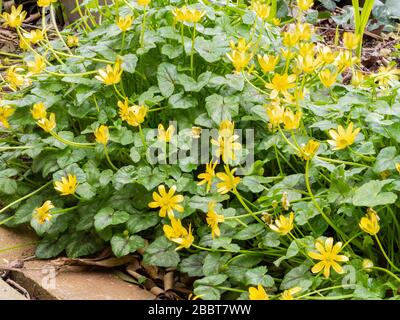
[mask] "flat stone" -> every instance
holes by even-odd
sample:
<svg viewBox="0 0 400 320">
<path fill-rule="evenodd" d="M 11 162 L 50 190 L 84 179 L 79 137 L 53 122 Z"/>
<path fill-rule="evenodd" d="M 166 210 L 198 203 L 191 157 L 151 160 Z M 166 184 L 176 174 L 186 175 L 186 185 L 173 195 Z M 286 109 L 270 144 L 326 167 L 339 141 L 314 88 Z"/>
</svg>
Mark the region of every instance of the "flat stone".
<svg viewBox="0 0 400 320">
<path fill-rule="evenodd" d="M 96 268 L 63 266 L 57 270 L 50 260 L 31 260 L 25 261 L 22 268 L 12 270 L 12 278 L 29 292 L 31 296 L 37 299 L 80 300 L 150 300 L 156 298 L 153 294 L 135 285 L 122 280 L 113 274 L 113 270 Z M 0 268 L 10 267 L 8 263 L 30 257 L 34 256 L 35 242 L 39 239 L 33 234 L 28 231 L 9 229 L 4 227 L 0 227 Z"/>
<path fill-rule="evenodd" d="M 4 281 L 1 278 L 0 280 L 0 300 L 26 300 L 26 298 L 20 293 L 14 289 Z"/>
</svg>

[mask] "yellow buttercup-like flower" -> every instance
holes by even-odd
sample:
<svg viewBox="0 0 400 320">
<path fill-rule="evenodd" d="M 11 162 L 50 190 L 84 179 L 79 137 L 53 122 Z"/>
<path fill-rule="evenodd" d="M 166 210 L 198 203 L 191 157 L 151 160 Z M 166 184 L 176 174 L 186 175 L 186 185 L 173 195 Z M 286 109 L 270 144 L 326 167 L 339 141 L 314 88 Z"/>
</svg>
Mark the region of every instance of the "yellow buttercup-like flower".
<svg viewBox="0 0 400 320">
<path fill-rule="evenodd" d="M 235 168 L 231 170 L 230 171 L 229 166 L 225 165 L 224 167 L 225 169 L 225 173 L 221 172 L 216 173 L 217 178 L 221 180 L 222 181 L 217 184 L 217 191 L 221 194 L 225 194 L 231 191 L 236 189 L 236 187 L 240 182 L 240 177 L 235 177 L 234 174 L 236 170 L 236 168 Z"/>
<path fill-rule="evenodd" d="M 378 233 L 380 229 L 379 220 L 380 220 L 378 215 L 377 215 L 376 211 L 371 208 L 369 208 L 368 207 L 366 216 L 361 218 L 359 225 L 362 230 L 367 233 L 373 236 L 377 234 Z"/>
<path fill-rule="evenodd" d="M 170 124 L 166 131 L 164 127 L 162 124 L 159 124 L 158 127 L 158 139 L 162 140 L 160 141 L 170 142 L 175 131 L 175 128 L 172 124 Z"/>
<path fill-rule="evenodd" d="M 297 62 L 296 69 L 299 71 L 297 72 L 311 73 L 317 68 L 318 68 L 320 63 L 319 58 L 320 57 L 315 58 L 314 55 L 307 55 L 305 56 L 301 55 L 297 58 Z"/>
<path fill-rule="evenodd" d="M 124 121 L 127 121 L 128 119 L 128 113 L 129 105 L 128 100 L 126 97 L 124 101 L 118 101 L 117 106 L 118 104 L 119 110 L 119 114 L 120 118 Z"/>
<path fill-rule="evenodd" d="M 221 155 L 224 163 L 227 163 L 232 160 L 236 160 L 236 154 L 240 149 L 241 151 L 241 144 L 237 142 L 234 142 L 240 137 L 237 135 L 233 135 L 228 137 L 219 136 L 217 140 L 213 139 L 211 139 L 211 144 L 217 147 L 215 151 L 215 154 L 218 159 Z"/>
<path fill-rule="evenodd" d="M 143 123 L 147 114 L 148 110 L 147 106 L 143 105 L 137 106 L 139 105 L 134 105 L 130 107 L 129 107 L 127 111 L 126 120 L 129 125 L 136 127 Z"/>
<path fill-rule="evenodd" d="M 78 36 L 72 35 L 68 35 L 67 38 L 67 42 L 66 42 L 68 47 L 77 47 L 79 44 L 79 40 Z"/>
<path fill-rule="evenodd" d="M 196 184 L 200 186 L 200 185 L 207 184 L 206 191 L 208 193 L 210 191 L 212 183 L 212 181 L 215 176 L 215 168 L 217 164 L 217 162 L 216 162 L 213 164 L 211 159 L 210 163 L 206 164 L 206 170 L 205 172 L 198 175 L 198 179 L 199 179 L 203 180 Z"/>
<path fill-rule="evenodd" d="M 368 272 L 371 272 L 373 267 L 374 267 L 374 263 L 369 259 L 363 259 L 362 264 L 363 271 L 364 270 Z"/>
<path fill-rule="evenodd" d="M 35 59 L 32 61 L 27 62 L 28 69 L 29 73 L 33 75 L 42 73 L 46 66 L 46 65 L 44 60 L 45 59 L 38 55 L 35 55 Z"/>
<path fill-rule="evenodd" d="M 319 241 L 315 243 L 316 250 L 320 253 L 312 252 L 308 252 L 308 254 L 312 259 L 321 260 L 311 268 L 312 273 L 317 273 L 324 269 L 323 273 L 325 278 L 329 278 L 330 274 L 330 270 L 331 266 L 337 273 L 343 273 L 343 269 L 338 262 L 346 262 L 349 260 L 347 256 L 343 255 L 338 255 L 342 247 L 342 243 L 338 242 L 333 246 L 333 239 L 334 238 L 330 237 L 326 239 L 324 244 Z"/>
<path fill-rule="evenodd" d="M 399 79 L 400 73 L 400 69 L 395 68 L 395 64 L 390 64 L 392 65 L 384 66 L 380 66 L 377 74 L 373 76 L 374 80 L 381 86 L 386 86 L 392 82 L 396 81 Z"/>
<path fill-rule="evenodd" d="M 214 209 L 216 204 L 215 201 L 210 201 L 208 204 L 208 210 L 206 220 L 208 225 L 211 227 L 212 231 L 212 237 L 214 240 L 215 236 L 219 237 L 220 235 L 220 231 L 218 223 L 220 223 L 224 222 L 224 216 L 222 215 L 217 214 Z"/>
<path fill-rule="evenodd" d="M 249 53 L 245 51 L 234 50 L 230 53 L 227 53 L 227 56 L 232 63 L 237 73 L 240 73 L 249 63 L 252 58 L 252 54 Z"/>
<path fill-rule="evenodd" d="M 345 129 L 340 125 L 338 126 L 338 130 L 329 130 L 329 134 L 333 140 L 328 140 L 327 142 L 334 147 L 334 150 L 339 150 L 344 149 L 354 143 L 356 137 L 360 131 L 360 128 L 356 128 L 353 132 L 353 124 L 351 121 L 347 129 Z"/>
<path fill-rule="evenodd" d="M 237 50 L 236 51 L 244 52 L 248 50 L 252 47 L 252 43 L 251 42 L 247 43 L 245 38 L 240 38 L 237 43 L 236 45 L 232 39 L 230 42 L 230 47 L 233 51 Z"/>
<path fill-rule="evenodd" d="M 322 83 L 326 88 L 330 88 L 336 81 L 338 75 L 337 72 L 333 72 L 329 69 L 326 68 L 319 73 L 319 77 Z"/>
<path fill-rule="evenodd" d="M 181 22 L 198 23 L 202 18 L 205 14 L 205 12 L 201 10 L 198 10 L 194 8 L 189 8 L 186 6 L 182 6 L 184 7 L 172 9 L 172 12 L 175 18 L 175 20 Z"/>
<path fill-rule="evenodd" d="M 46 7 L 51 5 L 51 3 L 54 3 L 58 1 L 56 0 L 38 0 L 37 3 L 38 6 L 41 7 Z"/>
<path fill-rule="evenodd" d="M 351 83 L 352 85 L 356 87 L 361 86 L 365 79 L 365 77 L 362 71 L 357 70 L 355 71 L 354 71 L 352 76 Z"/>
<path fill-rule="evenodd" d="M 11 88 L 14 90 L 23 86 L 28 85 L 31 83 L 30 79 L 19 73 L 25 70 L 15 65 L 8 68 L 5 75 L 5 78 Z"/>
<path fill-rule="evenodd" d="M 109 130 L 107 126 L 105 125 L 100 125 L 99 127 L 95 129 L 94 134 L 97 142 L 101 144 L 106 145 L 109 139 Z"/>
<path fill-rule="evenodd" d="M 293 288 L 286 290 L 281 294 L 280 300 L 294 300 L 294 298 L 293 296 L 301 291 L 303 289 L 300 287 L 293 287 Z"/>
<path fill-rule="evenodd" d="M 137 2 L 140 6 L 144 6 L 144 7 L 148 6 L 151 2 L 151 0 L 137 0 Z"/>
<path fill-rule="evenodd" d="M 308 23 L 298 23 L 296 26 L 295 32 L 298 34 L 299 38 L 299 40 L 306 41 L 310 40 L 314 32 L 312 25 Z"/>
<path fill-rule="evenodd" d="M 301 119 L 302 117 L 302 112 L 300 111 L 296 111 L 296 113 L 293 113 L 293 111 L 291 109 L 287 108 L 284 113 L 283 117 L 283 121 L 285 129 L 288 130 L 294 130 L 299 128 Z"/>
<path fill-rule="evenodd" d="M 116 23 L 120 30 L 124 32 L 128 30 L 131 26 L 133 22 L 133 16 L 129 15 L 124 17 L 119 17 L 116 21 Z"/>
<path fill-rule="evenodd" d="M 252 300 L 269 300 L 269 298 L 265 290 L 264 289 L 260 283 L 257 287 L 249 287 L 248 292 L 249 290 L 249 299 Z"/>
<path fill-rule="evenodd" d="M 313 140 L 309 140 L 305 146 L 300 149 L 300 152 L 299 157 L 300 157 L 304 160 L 311 160 L 319 149 L 320 143 L 317 141 Z"/>
<path fill-rule="evenodd" d="M 169 220 L 171 221 L 171 226 L 169 225 L 164 225 L 163 228 L 164 233 L 167 238 L 172 241 L 180 245 L 174 250 L 178 250 L 182 248 L 189 248 L 192 244 L 194 240 L 192 233 L 191 225 L 190 224 L 188 230 L 182 226 L 181 220 L 180 220 L 173 217 Z"/>
<path fill-rule="evenodd" d="M 358 45 L 360 40 L 360 36 L 350 32 L 344 32 L 343 35 L 343 44 L 345 48 L 349 50 L 353 50 L 357 48 Z"/>
<path fill-rule="evenodd" d="M 53 113 L 51 113 L 49 117 L 50 118 L 42 118 L 37 121 L 37 123 L 44 131 L 49 132 L 53 130 L 56 126 L 55 114 Z"/>
<path fill-rule="evenodd" d="M 318 48 L 318 53 L 320 58 L 324 63 L 329 64 L 333 63 L 335 60 L 337 54 L 331 50 L 332 49 L 328 46 L 325 46 Z"/>
<path fill-rule="evenodd" d="M 8 118 L 15 112 L 15 108 L 13 108 L 9 106 L 0 106 L 0 124 L 1 122 L 3 126 L 7 128 L 10 128 L 10 123 L 9 125 Z"/>
<path fill-rule="evenodd" d="M 43 102 L 39 102 L 34 104 L 31 110 L 31 113 L 34 119 L 37 120 L 44 118 L 48 117 L 47 116 L 46 108 Z"/>
<path fill-rule="evenodd" d="M 270 16 L 271 8 L 269 5 L 261 3 L 262 2 L 253 1 L 251 5 L 251 8 L 256 14 L 260 19 L 264 20 L 268 18 Z"/>
<path fill-rule="evenodd" d="M 177 186 L 173 185 L 167 193 L 163 184 L 158 187 L 158 193 L 153 191 L 153 200 L 155 200 L 147 205 L 151 208 L 160 208 L 159 213 L 160 217 L 165 217 L 167 214 L 170 219 L 174 218 L 174 210 L 179 212 L 183 212 L 184 208 L 178 204 L 184 201 L 184 197 L 181 195 L 175 195 L 176 187 Z"/>
<path fill-rule="evenodd" d="M 341 50 L 337 55 L 335 60 L 334 63 L 338 68 L 339 70 L 342 69 L 351 67 L 357 60 L 357 57 L 353 57 L 351 51 L 345 50 Z"/>
<path fill-rule="evenodd" d="M 315 44 L 313 43 L 300 43 L 298 47 L 299 48 L 299 52 L 300 56 L 306 57 L 307 56 L 314 56 L 315 50 Z M 317 57 L 317 61 L 321 60 L 320 57 Z"/>
<path fill-rule="evenodd" d="M 265 87 L 272 90 L 270 94 L 270 99 L 275 99 L 278 95 L 279 93 L 283 94 L 287 94 L 289 89 L 293 88 L 295 85 L 296 77 L 295 75 L 281 74 L 283 75 L 277 74 L 275 74 L 271 82 L 266 84 L 265 83 Z"/>
<path fill-rule="evenodd" d="M 24 38 L 28 40 L 29 42 L 33 44 L 37 44 L 38 42 L 43 40 L 44 38 L 43 31 L 41 30 L 35 29 L 37 30 L 31 30 L 30 33 L 24 34 Z"/>
<path fill-rule="evenodd" d="M 9 13 L 5 12 L 1 15 L 4 20 L 3 26 L 7 27 L 17 28 L 21 26 L 26 16 L 27 12 L 23 10 L 23 6 L 22 4 L 17 7 L 17 8 L 13 5 L 11 8 L 11 13 Z"/>
<path fill-rule="evenodd" d="M 266 112 L 269 119 L 269 122 L 273 125 L 271 126 L 275 127 L 279 126 L 279 124 L 283 123 L 284 109 L 284 108 L 278 105 L 274 105 L 276 106 L 271 106 L 267 107 Z"/>
<path fill-rule="evenodd" d="M 120 63 L 119 60 L 113 65 L 115 66 L 108 65 L 103 69 L 98 69 L 98 75 L 94 77 L 106 85 L 110 85 L 119 83 L 121 80 L 121 76 L 123 71 L 120 67 Z"/>
<path fill-rule="evenodd" d="M 400 172 L 400 163 L 396 163 L 395 166 L 395 167 L 399 174 Z"/>
<path fill-rule="evenodd" d="M 279 60 L 279 56 L 274 57 L 273 55 L 268 55 L 260 56 L 262 55 L 257 55 L 257 58 L 260 65 L 262 69 L 265 73 L 267 73 L 274 70 Z"/>
<path fill-rule="evenodd" d="M 46 200 L 41 207 L 39 207 L 35 208 L 35 212 L 33 215 L 33 217 L 37 220 L 39 224 L 43 224 L 46 222 L 51 220 L 52 216 L 50 212 L 50 210 L 54 208 L 54 207 L 53 203 L 49 200 Z"/>
<path fill-rule="evenodd" d="M 76 175 L 67 174 L 67 178 L 62 176 L 61 181 L 57 181 L 53 184 L 55 184 L 55 190 L 59 192 L 60 192 L 60 194 L 65 196 L 68 195 L 73 195 L 75 192 L 78 185 L 77 179 Z"/>
<path fill-rule="evenodd" d="M 313 0 L 297 0 L 297 4 L 300 10 L 305 11 L 309 10 L 312 6 L 313 6 L 314 2 Z"/>
<path fill-rule="evenodd" d="M 269 227 L 274 231 L 280 234 L 281 235 L 285 235 L 289 233 L 293 229 L 294 225 L 294 214 L 292 211 L 287 218 L 281 214 L 277 220 L 275 220 L 274 224 L 270 224 Z"/>
<path fill-rule="evenodd" d="M 219 126 L 219 130 L 218 132 L 221 137 L 228 138 L 234 135 L 234 122 L 232 122 L 229 120 L 222 120 Z"/>
<path fill-rule="evenodd" d="M 299 42 L 300 38 L 298 33 L 296 32 L 292 32 L 288 31 L 283 33 L 283 39 L 282 41 L 283 45 L 289 48 L 293 47 Z"/>
</svg>

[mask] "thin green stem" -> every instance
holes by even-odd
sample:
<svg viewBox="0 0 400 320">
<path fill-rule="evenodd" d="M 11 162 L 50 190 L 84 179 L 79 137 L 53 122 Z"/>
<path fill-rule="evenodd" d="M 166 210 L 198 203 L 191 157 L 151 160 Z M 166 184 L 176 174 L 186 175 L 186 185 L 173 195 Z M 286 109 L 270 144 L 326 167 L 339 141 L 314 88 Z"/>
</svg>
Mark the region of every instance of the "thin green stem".
<svg viewBox="0 0 400 320">
<path fill-rule="evenodd" d="M 96 143 L 79 143 L 70 141 L 63 138 L 53 131 L 49 131 L 50 134 L 57 140 L 67 145 L 68 145 L 79 148 L 94 148 L 95 144 Z"/>
<path fill-rule="evenodd" d="M 104 153 L 108 163 L 109 163 L 110 167 L 115 171 L 118 171 L 119 170 L 112 162 L 109 156 L 109 155 L 108 151 L 107 146 L 104 146 Z"/>
<path fill-rule="evenodd" d="M 377 235 L 375 234 L 374 236 L 382 253 L 389 264 L 390 266 L 398 272 L 400 272 L 400 269 L 396 266 L 394 264 L 390 259 L 386 253 Z"/>
</svg>

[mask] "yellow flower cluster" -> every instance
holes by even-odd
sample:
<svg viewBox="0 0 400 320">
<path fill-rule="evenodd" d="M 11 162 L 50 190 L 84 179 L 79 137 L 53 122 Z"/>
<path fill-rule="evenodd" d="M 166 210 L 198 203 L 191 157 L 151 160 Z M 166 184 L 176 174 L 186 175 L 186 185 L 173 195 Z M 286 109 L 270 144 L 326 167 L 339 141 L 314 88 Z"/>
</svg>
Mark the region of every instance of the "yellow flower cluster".
<svg viewBox="0 0 400 320">
<path fill-rule="evenodd" d="M 172 9 L 172 12 L 176 21 L 181 22 L 198 23 L 202 18 L 205 14 L 205 12 L 194 8 L 190 8 L 186 6 L 182 6 L 184 7 Z"/>
<path fill-rule="evenodd" d="M 266 112 L 268 116 L 270 124 L 274 127 L 278 127 L 280 124 L 284 124 L 284 128 L 287 130 L 295 130 L 299 128 L 302 116 L 302 112 L 298 111 L 294 112 L 289 108 L 284 109 L 284 108 L 278 105 L 271 105 L 266 108 Z"/>
</svg>

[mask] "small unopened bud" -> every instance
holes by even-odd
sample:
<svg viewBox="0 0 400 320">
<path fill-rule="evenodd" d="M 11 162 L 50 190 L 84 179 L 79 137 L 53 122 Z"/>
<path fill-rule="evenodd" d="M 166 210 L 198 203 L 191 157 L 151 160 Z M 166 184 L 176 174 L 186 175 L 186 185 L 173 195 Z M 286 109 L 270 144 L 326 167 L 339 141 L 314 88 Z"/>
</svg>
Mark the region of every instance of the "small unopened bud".
<svg viewBox="0 0 400 320">
<path fill-rule="evenodd" d="M 362 266 L 365 271 L 370 272 L 373 270 L 371 269 L 374 265 L 372 261 L 369 259 L 364 259 L 362 263 Z"/>
<path fill-rule="evenodd" d="M 283 192 L 281 200 L 281 204 L 284 210 L 288 211 L 290 206 L 290 203 L 287 197 L 288 196 L 287 192 Z"/>
</svg>

